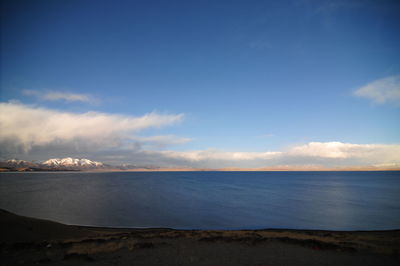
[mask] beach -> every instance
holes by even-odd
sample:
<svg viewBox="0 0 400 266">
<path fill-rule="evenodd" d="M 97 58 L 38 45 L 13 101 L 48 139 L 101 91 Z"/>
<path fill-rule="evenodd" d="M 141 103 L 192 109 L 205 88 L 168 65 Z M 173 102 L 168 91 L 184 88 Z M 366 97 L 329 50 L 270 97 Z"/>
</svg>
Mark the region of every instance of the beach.
<svg viewBox="0 0 400 266">
<path fill-rule="evenodd" d="M 124 228 L 106 228 L 66 225 L 50 221 L 20 216 L 1 209 L 0 214 L 1 246 L 1 260 L 3 265 L 150 265 L 400 265 L 400 230 L 380 231 L 338 231 L 265 229 L 267 230 L 177 230 L 165 228 L 150 228 L 146 229 Z"/>
</svg>

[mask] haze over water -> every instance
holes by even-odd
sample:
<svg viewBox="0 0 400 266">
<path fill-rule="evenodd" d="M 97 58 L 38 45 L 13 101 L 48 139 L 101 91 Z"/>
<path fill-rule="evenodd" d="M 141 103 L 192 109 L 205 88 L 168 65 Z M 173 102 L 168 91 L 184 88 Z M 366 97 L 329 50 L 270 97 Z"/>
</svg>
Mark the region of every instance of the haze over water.
<svg viewBox="0 0 400 266">
<path fill-rule="evenodd" d="M 350 230 L 379 230 L 400 228 L 400 172 L 386 172 L 124 172 L 102 173 L 78 172 L 43 173 L 0 173 L 0 207 L 18 214 L 53 220 L 69 224 L 118 227 L 164 227 L 190 229 L 288 228 L 303 229 Z"/>
</svg>

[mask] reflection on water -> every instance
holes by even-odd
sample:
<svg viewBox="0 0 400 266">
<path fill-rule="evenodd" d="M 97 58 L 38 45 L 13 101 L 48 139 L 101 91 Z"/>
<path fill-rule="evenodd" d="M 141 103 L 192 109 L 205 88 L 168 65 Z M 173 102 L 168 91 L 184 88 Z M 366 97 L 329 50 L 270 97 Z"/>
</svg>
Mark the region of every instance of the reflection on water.
<svg viewBox="0 0 400 266">
<path fill-rule="evenodd" d="M 296 228 L 342 230 L 361 230 L 396 229 L 400 228 L 400 172 L 175 172 L 147 172 L 137 173 L 131 172 L 101 173 L 66 172 L 62 173 L 0 173 L 0 207 L 19 214 L 48 219 L 70 224 L 123 227 L 162 227 L 211 229 L 260 228 Z"/>
</svg>

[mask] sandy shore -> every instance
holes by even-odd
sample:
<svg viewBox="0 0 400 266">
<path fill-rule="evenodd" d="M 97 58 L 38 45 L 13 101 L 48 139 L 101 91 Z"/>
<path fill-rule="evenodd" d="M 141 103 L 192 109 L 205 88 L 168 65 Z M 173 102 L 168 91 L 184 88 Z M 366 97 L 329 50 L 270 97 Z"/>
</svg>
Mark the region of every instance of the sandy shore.
<svg viewBox="0 0 400 266">
<path fill-rule="evenodd" d="M 390 231 L 346 232 L 306 230 L 240 230 L 236 231 L 216 230 L 184 230 L 162 229 L 120 229 L 71 226 L 44 220 L 19 216 L 0 209 L 0 233 L 1 237 L 0 252 L 2 265 L 139 265 L 400 265 L 400 230 Z"/>
</svg>

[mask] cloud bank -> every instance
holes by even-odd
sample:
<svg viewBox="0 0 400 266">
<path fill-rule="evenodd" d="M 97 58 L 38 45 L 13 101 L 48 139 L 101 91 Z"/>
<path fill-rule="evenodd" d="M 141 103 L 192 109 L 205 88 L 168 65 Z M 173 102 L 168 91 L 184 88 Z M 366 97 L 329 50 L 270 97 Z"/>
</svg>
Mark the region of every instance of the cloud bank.
<svg viewBox="0 0 400 266">
<path fill-rule="evenodd" d="M 130 139 L 134 138 L 134 134 L 149 128 L 158 128 L 164 126 L 175 124 L 183 119 L 183 114 L 165 115 L 154 113 L 150 113 L 140 117 L 136 117 L 101 113 L 95 112 L 79 113 L 79 114 L 58 111 L 15 103 L 0 103 L 0 144 L 3 152 L 11 152 L 16 153 L 22 151 L 26 153 L 34 148 L 53 147 L 58 146 L 62 147 L 71 145 L 81 150 L 98 150 L 123 147 L 125 145 L 130 145 Z"/>
<path fill-rule="evenodd" d="M 290 147 L 283 151 L 255 152 L 226 152 L 217 150 L 195 151 L 188 152 L 166 151 L 159 152 L 164 157 L 178 161 L 184 161 L 192 166 L 199 167 L 211 166 L 214 167 L 266 167 L 278 165 L 314 165 L 316 164 L 331 167 L 360 165 L 369 166 L 392 166 L 400 167 L 400 145 L 376 144 L 356 144 L 337 142 L 311 142 L 306 144 Z"/>
<path fill-rule="evenodd" d="M 113 164 L 127 163 L 139 166 L 180 167 L 212 168 L 239 167 L 258 168 L 262 167 L 300 165 L 319 165 L 327 167 L 364 166 L 395 167 L 400 167 L 400 144 L 358 144 L 338 142 L 312 142 L 293 146 L 277 151 L 253 152 L 231 152 L 213 149 L 190 151 L 162 150 L 168 146 L 183 144 L 192 140 L 171 135 L 163 136 L 149 136 L 143 135 L 146 129 L 163 127 L 173 125 L 183 120 L 183 114 L 164 114 L 150 113 L 139 117 L 92 112 L 80 113 L 63 112 L 39 107 L 10 102 L 11 103 L 0 103 L 0 149 L 2 159 L 18 158 L 29 160 L 43 160 L 54 157 L 82 157 Z"/>
<path fill-rule="evenodd" d="M 394 105 L 400 106 L 400 75 L 396 75 L 373 81 L 358 89 L 353 93 L 357 96 L 367 98 L 378 104 L 391 103 L 396 104 Z"/>
</svg>

